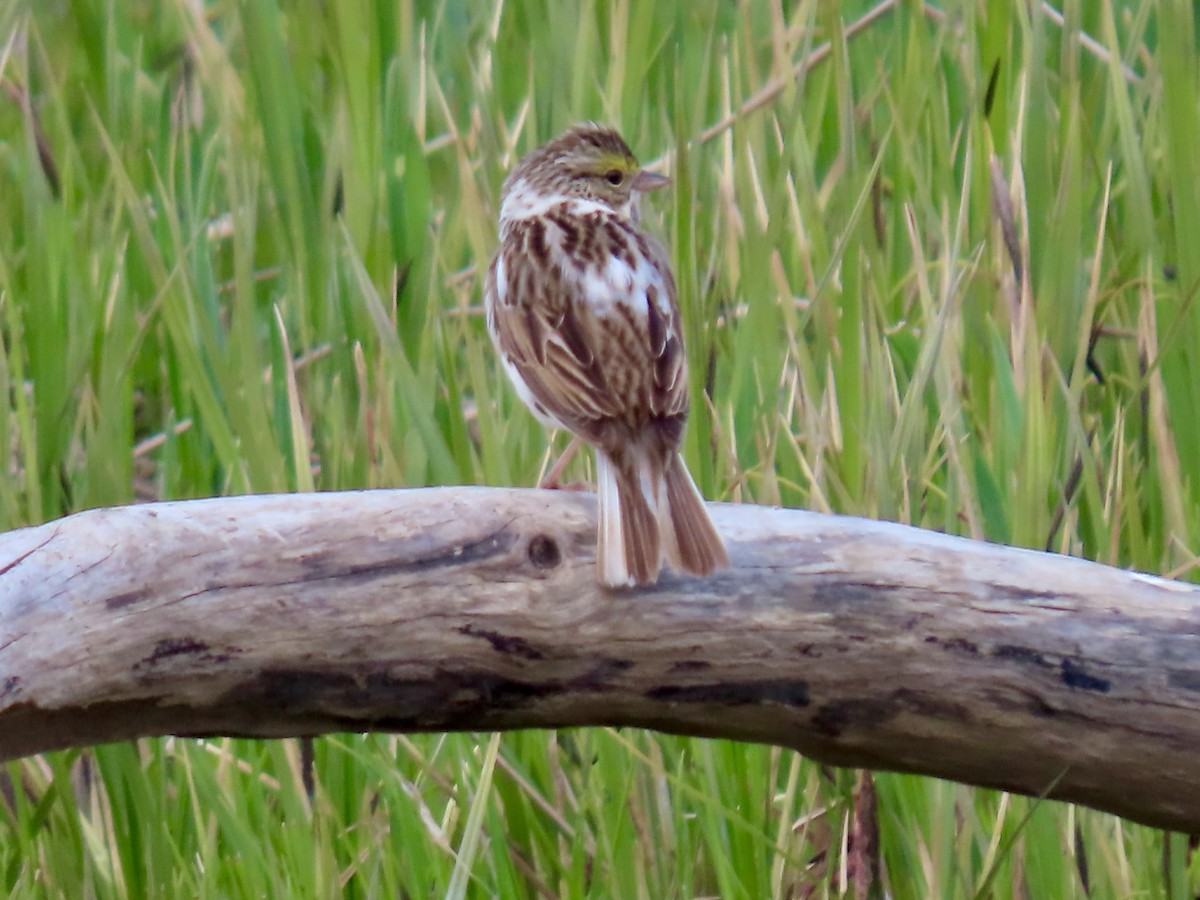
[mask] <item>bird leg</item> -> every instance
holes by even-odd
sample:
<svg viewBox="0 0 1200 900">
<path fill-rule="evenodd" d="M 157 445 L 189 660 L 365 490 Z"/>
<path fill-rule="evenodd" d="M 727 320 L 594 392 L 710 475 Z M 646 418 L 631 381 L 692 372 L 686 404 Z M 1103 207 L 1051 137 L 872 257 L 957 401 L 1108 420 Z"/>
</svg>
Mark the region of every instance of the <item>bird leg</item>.
<svg viewBox="0 0 1200 900">
<path fill-rule="evenodd" d="M 564 485 L 559 482 L 560 477 L 568 464 L 580 448 L 582 440 L 573 434 L 571 441 L 555 463 L 541 480 L 538 487 L 545 489 L 582 490 L 586 488 L 582 482 L 578 482 Z"/>
</svg>

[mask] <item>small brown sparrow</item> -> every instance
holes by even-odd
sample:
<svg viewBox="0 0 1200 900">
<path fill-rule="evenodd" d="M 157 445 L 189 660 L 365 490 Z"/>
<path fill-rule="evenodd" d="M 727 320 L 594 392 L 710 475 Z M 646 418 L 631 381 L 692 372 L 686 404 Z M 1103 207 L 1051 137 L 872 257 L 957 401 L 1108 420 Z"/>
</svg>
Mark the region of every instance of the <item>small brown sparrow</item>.
<svg viewBox="0 0 1200 900">
<path fill-rule="evenodd" d="M 641 194 L 667 185 L 669 178 L 642 169 L 624 140 L 612 128 L 590 123 L 576 126 L 524 157 L 504 182 L 500 215 L 500 246 L 487 274 L 485 298 L 488 329 L 506 372 L 524 403 L 546 426 L 565 429 L 596 448 L 599 512 L 597 564 L 600 583 L 614 587 L 656 583 L 664 559 L 683 571 L 702 576 L 728 564 L 728 553 L 679 452 L 689 408 L 687 370 L 675 284 L 665 250 L 639 227 Z"/>
</svg>

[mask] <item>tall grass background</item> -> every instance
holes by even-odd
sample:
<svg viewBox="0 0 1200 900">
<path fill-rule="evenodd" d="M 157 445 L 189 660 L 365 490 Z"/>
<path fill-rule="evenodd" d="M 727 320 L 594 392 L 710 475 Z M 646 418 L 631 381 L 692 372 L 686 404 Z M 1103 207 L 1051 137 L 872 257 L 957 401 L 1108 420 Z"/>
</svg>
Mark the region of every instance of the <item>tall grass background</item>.
<svg viewBox="0 0 1200 900">
<path fill-rule="evenodd" d="M 492 252 L 502 174 L 525 151 L 581 118 L 609 121 L 675 181 L 649 215 L 675 261 L 695 398 L 685 455 L 709 497 L 871 516 L 1190 579 L 1197 563 L 1200 456 L 1200 95 L 1194 3 L 883 3 L 844 2 L 413 0 L 128 0 L 0 2 L 0 229 L 0 526 L 12 529 L 100 505 L 223 494 L 462 483 L 531 485 L 554 448 L 499 376 L 480 314 L 482 272 Z M 908 776 L 880 775 L 875 784 L 882 867 L 871 882 L 851 849 L 856 779 L 778 749 L 609 729 L 493 735 L 333 736 L 316 741 L 311 797 L 296 742 L 161 739 L 56 753 L 8 764 L 0 806 L 0 891 L 11 897 L 694 897 L 804 897 L 883 890 L 895 897 L 1194 897 L 1200 872 L 1184 840 L 1089 810 Z"/>
</svg>

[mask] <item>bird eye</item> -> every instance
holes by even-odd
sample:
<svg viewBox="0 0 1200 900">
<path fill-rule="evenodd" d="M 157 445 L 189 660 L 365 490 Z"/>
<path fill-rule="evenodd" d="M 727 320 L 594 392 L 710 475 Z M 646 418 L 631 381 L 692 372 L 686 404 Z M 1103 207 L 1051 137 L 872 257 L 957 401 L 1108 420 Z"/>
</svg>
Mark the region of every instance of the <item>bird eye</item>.
<svg viewBox="0 0 1200 900">
<path fill-rule="evenodd" d="M 624 178 L 624 174 L 621 170 L 613 168 L 603 175 L 610 185 L 619 186 L 622 182 Z"/>
</svg>

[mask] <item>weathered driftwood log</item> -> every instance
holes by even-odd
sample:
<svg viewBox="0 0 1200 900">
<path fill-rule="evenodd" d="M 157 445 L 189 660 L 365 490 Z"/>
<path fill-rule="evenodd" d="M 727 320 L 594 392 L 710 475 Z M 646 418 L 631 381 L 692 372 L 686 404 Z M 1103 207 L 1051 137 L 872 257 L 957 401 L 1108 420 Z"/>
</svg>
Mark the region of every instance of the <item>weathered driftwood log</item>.
<svg viewBox="0 0 1200 900">
<path fill-rule="evenodd" d="M 57 748 L 158 734 L 280 736 L 339 731 L 482 730 L 610 724 L 779 744 L 832 764 L 916 772 L 1082 803 L 1162 827 L 1200 832 L 1200 592 L 1194 587 L 1062 557 L 983 544 L 891 524 L 748 506 L 716 506 L 714 518 L 728 540 L 735 568 L 705 580 L 669 575 L 652 591 L 605 592 L 594 581 L 594 499 L 571 493 L 465 488 L 237 498 L 97 510 L 0 537 L 0 759 Z"/>
</svg>

